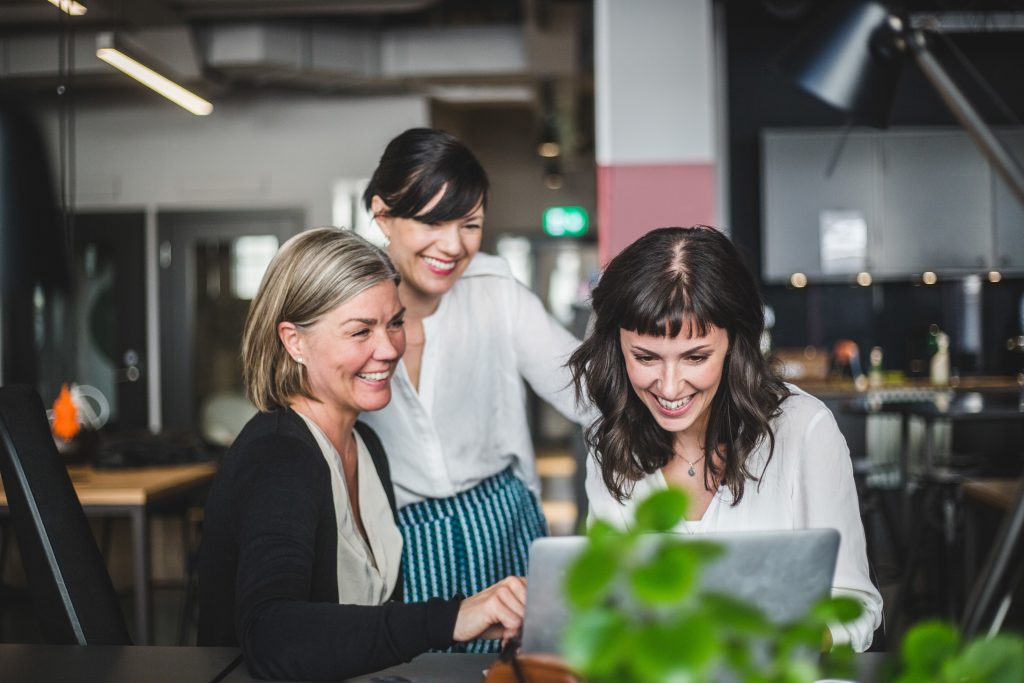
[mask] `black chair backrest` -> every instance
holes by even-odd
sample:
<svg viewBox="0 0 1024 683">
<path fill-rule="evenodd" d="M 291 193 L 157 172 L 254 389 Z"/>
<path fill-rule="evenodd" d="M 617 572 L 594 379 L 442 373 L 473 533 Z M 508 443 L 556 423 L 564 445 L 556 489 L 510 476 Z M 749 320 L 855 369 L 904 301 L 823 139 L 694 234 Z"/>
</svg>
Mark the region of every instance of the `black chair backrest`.
<svg viewBox="0 0 1024 683">
<path fill-rule="evenodd" d="M 11 517 L 35 610 L 44 638 L 49 644 L 91 644 L 130 645 L 131 641 L 111 579 L 67 471 L 54 443 L 42 401 L 31 387 L 14 385 L 0 388 L 0 467 Z"/>
<path fill-rule="evenodd" d="M 999 630 L 1005 611 L 1004 601 L 1011 600 L 1014 592 L 1021 581 L 1024 573 L 1024 479 L 1017 489 L 1015 501 L 1006 513 L 984 566 L 977 578 L 967 602 L 967 606 L 961 622 L 962 631 L 966 639 L 990 632 Z"/>
</svg>

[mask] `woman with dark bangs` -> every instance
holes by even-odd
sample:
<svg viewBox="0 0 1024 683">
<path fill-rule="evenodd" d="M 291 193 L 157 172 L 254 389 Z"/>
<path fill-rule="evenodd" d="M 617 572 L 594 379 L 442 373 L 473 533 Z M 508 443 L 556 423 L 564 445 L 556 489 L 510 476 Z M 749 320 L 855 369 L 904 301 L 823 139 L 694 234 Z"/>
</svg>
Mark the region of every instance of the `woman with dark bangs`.
<svg viewBox="0 0 1024 683">
<path fill-rule="evenodd" d="M 629 246 L 609 263 L 592 295 L 595 322 L 593 331 L 569 361 L 579 399 L 593 403 L 602 415 L 586 433 L 593 456 L 588 462 L 587 483 L 591 519 L 602 519 L 622 528 L 631 524 L 636 503 L 669 484 L 686 490 L 692 505 L 678 531 L 686 533 L 834 527 L 842 535 L 832 593 L 856 597 L 866 609 L 859 621 L 830 628 L 832 643 L 850 643 L 856 651 L 866 651 L 881 620 L 881 597 L 871 581 L 848 448 L 830 411 L 819 400 L 780 380 L 758 348 L 764 325 L 762 302 L 754 280 L 729 238 L 711 227 L 655 229 Z"/>
<path fill-rule="evenodd" d="M 364 418 L 379 435 L 389 456 L 404 540 L 403 566 L 405 599 L 414 600 L 457 592 L 472 593 L 509 575 L 525 575 L 529 543 L 547 531 L 538 501 L 539 485 L 525 407 L 524 378 L 538 395 L 571 419 L 578 419 L 569 374 L 564 364 L 579 342 L 546 312 L 538 298 L 515 280 L 505 260 L 479 252 L 488 193 L 488 178 L 472 152 L 451 135 L 434 129 L 411 129 L 390 141 L 364 194 L 364 201 L 388 242 L 387 251 L 400 273 L 399 295 L 405 308 L 406 350 L 393 379 L 393 398 L 387 407 Z M 469 650 L 490 649 L 494 644 L 477 643 Z"/>
</svg>

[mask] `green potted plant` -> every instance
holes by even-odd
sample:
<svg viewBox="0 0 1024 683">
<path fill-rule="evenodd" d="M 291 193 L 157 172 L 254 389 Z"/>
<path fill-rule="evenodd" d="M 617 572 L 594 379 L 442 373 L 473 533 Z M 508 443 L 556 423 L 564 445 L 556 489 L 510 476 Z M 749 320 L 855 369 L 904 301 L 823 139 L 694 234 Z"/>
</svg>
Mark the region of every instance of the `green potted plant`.
<svg viewBox="0 0 1024 683">
<path fill-rule="evenodd" d="M 1018 634 L 1004 634 L 964 641 L 954 626 L 938 621 L 926 621 L 911 627 L 902 643 L 900 662 L 886 674 L 898 683 L 1024 683 L 1024 637 Z"/>
<path fill-rule="evenodd" d="M 784 625 L 772 624 L 759 610 L 727 595 L 704 592 L 698 588 L 702 567 L 721 552 L 713 542 L 665 534 L 651 537 L 651 533 L 673 530 L 686 514 L 687 498 L 681 490 L 669 489 L 652 495 L 638 506 L 634 526 L 623 532 L 599 521 L 590 528 L 586 547 L 570 569 L 565 585 L 573 614 L 563 642 L 563 654 L 568 663 L 592 683 L 617 682 L 654 683 L 727 680 L 788 683 L 811 682 L 821 677 L 818 655 L 827 623 L 853 620 L 862 612 L 859 602 L 848 598 L 829 598 L 819 602 L 802 620 Z M 845 645 L 836 649 L 830 659 L 832 670 L 848 671 L 852 652 Z"/>
<path fill-rule="evenodd" d="M 563 643 L 563 656 L 569 665 L 591 683 L 695 683 L 699 681 L 739 681 L 771 683 L 809 683 L 827 676 L 842 678 L 852 676 L 853 653 L 847 645 L 833 648 L 823 664 L 819 655 L 829 623 L 852 621 L 862 612 L 859 602 L 848 598 L 828 598 L 818 603 L 799 621 L 782 625 L 770 623 L 757 609 L 726 595 L 703 592 L 698 586 L 701 569 L 721 551 L 712 542 L 663 534 L 652 539 L 651 534 L 675 529 L 687 510 L 687 498 L 682 491 L 670 489 L 653 494 L 639 505 L 633 527 L 624 532 L 598 521 L 588 530 L 588 542 L 568 573 L 565 590 L 573 612 Z M 918 624 L 904 638 L 899 656 L 880 670 L 880 679 L 900 683 L 1024 683 L 1024 636 L 1006 635 L 963 642 L 955 627 L 935 621 Z"/>
</svg>

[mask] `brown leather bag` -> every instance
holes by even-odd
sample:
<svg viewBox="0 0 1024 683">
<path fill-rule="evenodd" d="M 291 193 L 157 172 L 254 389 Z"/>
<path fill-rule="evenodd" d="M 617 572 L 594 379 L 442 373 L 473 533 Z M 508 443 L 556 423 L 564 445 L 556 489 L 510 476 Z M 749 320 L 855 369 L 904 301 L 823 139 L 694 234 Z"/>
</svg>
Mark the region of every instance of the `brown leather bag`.
<svg viewBox="0 0 1024 683">
<path fill-rule="evenodd" d="M 485 683 L 581 683 L 582 679 L 571 670 L 559 656 L 544 654 L 532 654 L 522 655 L 518 654 L 519 643 L 511 640 L 503 650 L 498 661 L 491 666 L 485 679 Z"/>
</svg>

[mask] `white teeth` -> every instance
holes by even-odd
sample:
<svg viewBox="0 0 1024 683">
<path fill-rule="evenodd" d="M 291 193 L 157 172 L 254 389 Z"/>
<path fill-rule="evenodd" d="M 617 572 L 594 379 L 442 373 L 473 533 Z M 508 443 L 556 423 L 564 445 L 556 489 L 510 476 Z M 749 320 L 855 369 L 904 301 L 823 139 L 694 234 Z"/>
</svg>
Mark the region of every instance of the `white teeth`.
<svg viewBox="0 0 1024 683">
<path fill-rule="evenodd" d="M 692 395 L 675 401 L 667 401 L 658 396 L 656 398 L 660 405 L 668 410 L 677 410 L 686 405 L 692 400 L 693 396 Z"/>
<path fill-rule="evenodd" d="M 358 376 L 369 381 L 377 381 L 386 380 L 389 376 L 390 372 L 379 372 L 375 373 L 360 373 Z"/>
<path fill-rule="evenodd" d="M 423 256 L 424 260 L 431 266 L 437 269 L 444 270 L 452 270 L 455 266 L 455 261 L 447 262 L 429 257 Z"/>
</svg>

